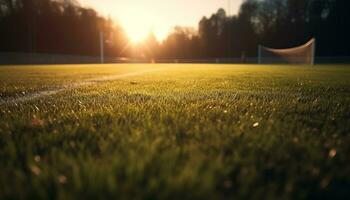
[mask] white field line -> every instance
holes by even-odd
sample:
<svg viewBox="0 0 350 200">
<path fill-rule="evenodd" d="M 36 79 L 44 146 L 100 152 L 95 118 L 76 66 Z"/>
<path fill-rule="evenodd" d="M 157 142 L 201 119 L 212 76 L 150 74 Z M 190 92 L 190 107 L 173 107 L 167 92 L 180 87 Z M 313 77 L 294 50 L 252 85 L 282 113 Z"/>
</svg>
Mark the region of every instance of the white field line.
<svg viewBox="0 0 350 200">
<path fill-rule="evenodd" d="M 153 72 L 159 71 L 161 70 L 159 67 L 158 69 L 146 70 L 145 71 L 133 72 L 122 74 L 111 75 L 99 77 L 95 78 L 87 79 L 81 82 L 64 85 L 59 89 L 44 91 L 40 91 L 26 95 L 26 96 L 17 97 L 9 98 L 5 100 L 0 100 L 0 107 L 1 105 L 14 104 L 23 103 L 29 101 L 46 96 L 54 95 L 61 92 L 65 91 L 95 84 L 101 82 L 105 82 L 113 80 L 120 79 L 128 77 L 143 75 L 143 74 Z"/>
</svg>

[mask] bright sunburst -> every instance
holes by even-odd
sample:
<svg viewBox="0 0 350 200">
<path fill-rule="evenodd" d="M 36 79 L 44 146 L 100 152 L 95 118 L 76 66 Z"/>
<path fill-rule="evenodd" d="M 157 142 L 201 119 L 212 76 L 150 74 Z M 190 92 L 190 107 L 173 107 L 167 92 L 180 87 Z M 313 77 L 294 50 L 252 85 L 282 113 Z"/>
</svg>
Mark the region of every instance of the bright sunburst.
<svg viewBox="0 0 350 200">
<path fill-rule="evenodd" d="M 146 38 L 150 31 L 150 28 L 146 26 L 140 26 L 136 24 L 130 23 L 126 26 L 125 25 L 125 30 L 129 38 L 132 43 L 137 43 L 141 42 L 146 39 Z"/>
<path fill-rule="evenodd" d="M 132 8 L 134 9 L 126 9 L 119 12 L 119 16 L 117 19 L 122 25 L 132 43 L 137 43 L 141 42 L 147 38 L 151 32 L 155 35 L 158 40 L 161 41 L 165 39 L 169 33 L 170 27 L 169 29 L 168 21 L 160 15 L 151 11 L 151 9 L 147 8 L 137 7 Z"/>
<path fill-rule="evenodd" d="M 150 12 L 145 12 L 145 9 L 135 8 L 134 7 L 133 14 L 126 15 L 126 14 L 121 16 L 123 16 L 121 20 L 121 22 L 131 42 L 136 43 L 142 42 L 149 34 L 152 30 L 153 25 L 153 21 L 152 16 Z"/>
<path fill-rule="evenodd" d="M 90 6 L 99 11 L 102 15 L 111 17 L 123 27 L 132 43 L 138 43 L 145 39 L 151 31 L 155 34 L 156 38 L 160 41 L 164 40 L 172 30 L 174 26 L 179 25 L 189 27 L 197 27 L 199 20 L 204 16 L 208 16 L 220 8 L 227 8 L 227 0 L 214 0 L 210 1 L 196 0 L 187 1 L 189 0 L 126 0 L 77 0 L 85 6 Z M 231 7 L 237 10 L 242 2 L 244 0 L 231 0 L 232 2 Z"/>
</svg>

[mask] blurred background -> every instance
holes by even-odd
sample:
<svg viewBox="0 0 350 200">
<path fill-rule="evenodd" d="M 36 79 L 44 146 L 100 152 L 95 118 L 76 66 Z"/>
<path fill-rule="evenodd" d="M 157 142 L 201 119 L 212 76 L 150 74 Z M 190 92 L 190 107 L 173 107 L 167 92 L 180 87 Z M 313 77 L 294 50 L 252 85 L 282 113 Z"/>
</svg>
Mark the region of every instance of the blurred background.
<svg viewBox="0 0 350 200">
<path fill-rule="evenodd" d="M 121 62 L 130 60 L 139 61 L 146 59 L 155 62 L 160 62 L 170 60 L 176 61 L 238 62 L 242 56 L 252 58 L 251 63 L 257 56 L 257 49 L 259 44 L 275 48 L 284 48 L 296 46 L 303 44 L 312 38 L 316 38 L 317 44 L 316 56 L 321 60 L 344 62 L 349 61 L 350 33 L 349 23 L 350 15 L 350 1 L 344 0 L 260 0 L 224 1 L 220 4 L 210 4 L 214 1 L 202 1 L 199 7 L 197 1 L 187 1 L 185 10 L 172 6 L 160 7 L 155 11 L 150 9 L 155 2 L 149 1 L 139 1 L 145 9 L 141 10 L 136 6 L 129 6 L 126 11 L 124 1 L 115 1 L 112 5 L 105 1 L 87 1 L 65 0 L 0 0 L 0 63 L 67 63 L 98 62 L 101 51 L 101 33 L 103 33 L 103 49 L 106 62 Z M 148 15 L 159 19 L 163 17 L 162 22 L 154 25 L 156 27 L 144 27 L 146 22 L 152 21 L 152 18 L 146 19 Z M 167 12 L 179 15 L 184 22 L 189 18 L 190 24 L 177 24 Z M 212 14 L 190 18 L 189 11 L 197 15 L 204 14 L 208 9 L 212 9 Z M 118 12 L 129 12 L 131 17 L 123 17 Z M 158 11 L 158 15 L 151 14 Z M 115 19 L 119 16 L 124 19 Z"/>
</svg>

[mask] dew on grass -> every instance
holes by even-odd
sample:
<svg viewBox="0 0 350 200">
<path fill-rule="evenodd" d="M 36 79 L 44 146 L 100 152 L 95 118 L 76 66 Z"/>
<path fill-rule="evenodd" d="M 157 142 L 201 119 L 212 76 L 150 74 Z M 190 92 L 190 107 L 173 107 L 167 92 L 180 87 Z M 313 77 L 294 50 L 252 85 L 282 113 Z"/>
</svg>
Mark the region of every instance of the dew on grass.
<svg viewBox="0 0 350 200">
<path fill-rule="evenodd" d="M 337 154 L 336 148 L 335 150 L 334 148 L 329 151 L 329 156 L 330 158 L 334 158 Z"/>
<path fill-rule="evenodd" d="M 327 176 L 323 178 L 320 184 L 320 187 L 323 189 L 325 189 L 329 184 L 331 180 L 331 177 Z"/>
<path fill-rule="evenodd" d="M 34 165 L 33 164 L 30 168 L 30 170 L 31 170 L 33 174 L 38 175 L 36 176 L 40 175 L 41 171 L 41 170 L 38 166 Z"/>
<path fill-rule="evenodd" d="M 294 143 L 299 143 L 299 138 L 298 137 L 294 137 L 293 140 Z"/>
<path fill-rule="evenodd" d="M 40 162 L 41 159 L 39 155 L 36 155 L 34 158 L 34 159 L 36 162 Z"/>
<path fill-rule="evenodd" d="M 65 184 L 67 181 L 67 177 L 63 175 L 59 175 L 58 178 L 58 182 L 62 184 Z"/>
</svg>

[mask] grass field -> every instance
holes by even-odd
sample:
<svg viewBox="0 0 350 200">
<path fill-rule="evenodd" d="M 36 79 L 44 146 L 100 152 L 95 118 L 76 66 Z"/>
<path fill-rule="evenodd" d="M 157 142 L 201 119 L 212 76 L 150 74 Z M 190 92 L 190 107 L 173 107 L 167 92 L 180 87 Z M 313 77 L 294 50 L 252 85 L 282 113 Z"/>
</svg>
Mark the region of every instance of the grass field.
<svg viewBox="0 0 350 200">
<path fill-rule="evenodd" d="M 329 199 L 350 198 L 350 66 L 265 66 L 243 65 L 132 65 L 25 66 L 0 67 L 0 199 L 216 199 Z"/>
</svg>

